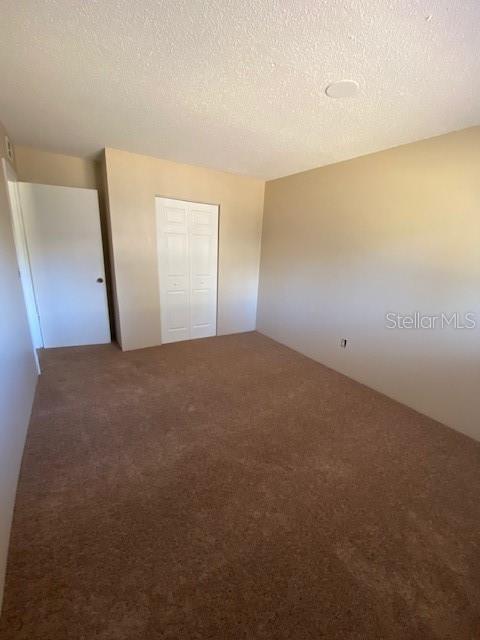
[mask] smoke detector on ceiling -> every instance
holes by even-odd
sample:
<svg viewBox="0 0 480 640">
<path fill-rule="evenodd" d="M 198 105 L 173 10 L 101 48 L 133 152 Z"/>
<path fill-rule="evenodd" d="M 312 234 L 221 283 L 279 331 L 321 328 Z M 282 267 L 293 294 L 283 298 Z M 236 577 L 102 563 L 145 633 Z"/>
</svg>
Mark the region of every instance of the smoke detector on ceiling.
<svg viewBox="0 0 480 640">
<path fill-rule="evenodd" d="M 341 81 L 334 82 L 330 84 L 326 87 L 325 92 L 328 97 L 335 98 L 342 98 L 353 97 L 358 93 L 359 89 L 359 85 L 356 81 L 350 80 L 339 80 Z"/>
</svg>

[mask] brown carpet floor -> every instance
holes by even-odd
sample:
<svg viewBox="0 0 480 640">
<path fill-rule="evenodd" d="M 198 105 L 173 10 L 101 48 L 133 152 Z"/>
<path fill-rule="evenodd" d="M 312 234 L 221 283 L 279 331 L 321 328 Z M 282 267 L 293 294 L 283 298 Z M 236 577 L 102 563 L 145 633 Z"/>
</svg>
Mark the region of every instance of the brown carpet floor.
<svg viewBox="0 0 480 640">
<path fill-rule="evenodd" d="M 46 351 L 42 356 L 43 374 L 39 383 L 17 497 L 0 636 L 1 640 L 290 639 L 480 639 L 480 444 L 473 441 L 258 334 L 252 333 L 175 344 L 123 354 L 112 345 Z"/>
</svg>

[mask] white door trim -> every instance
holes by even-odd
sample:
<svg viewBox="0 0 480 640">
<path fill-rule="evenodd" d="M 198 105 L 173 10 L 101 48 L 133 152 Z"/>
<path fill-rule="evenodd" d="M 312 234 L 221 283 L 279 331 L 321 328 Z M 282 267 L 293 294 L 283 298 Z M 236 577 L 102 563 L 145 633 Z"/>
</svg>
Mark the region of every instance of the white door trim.
<svg viewBox="0 0 480 640">
<path fill-rule="evenodd" d="M 12 227 L 19 271 L 29 326 L 32 341 L 32 345 L 38 373 L 41 373 L 37 350 L 43 347 L 43 338 L 38 314 L 38 310 L 31 270 L 30 259 L 26 238 L 20 197 L 18 189 L 18 178 L 13 168 L 7 160 L 3 157 L 2 162 L 7 194 L 11 217 Z"/>
</svg>

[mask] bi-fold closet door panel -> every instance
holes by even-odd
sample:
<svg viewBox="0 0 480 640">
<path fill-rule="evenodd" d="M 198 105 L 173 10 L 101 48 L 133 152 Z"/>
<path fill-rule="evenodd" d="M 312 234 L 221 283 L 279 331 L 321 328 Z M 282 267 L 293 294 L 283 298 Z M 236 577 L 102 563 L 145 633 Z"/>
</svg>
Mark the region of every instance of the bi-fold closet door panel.
<svg viewBox="0 0 480 640">
<path fill-rule="evenodd" d="M 189 267 L 188 232 L 188 203 L 172 200 L 157 198 L 156 203 L 157 227 L 157 242 L 160 294 L 162 342 L 172 342 L 189 339 L 190 335 L 189 296 Z"/>
<path fill-rule="evenodd" d="M 218 205 L 190 204 L 189 209 L 189 246 L 190 268 L 190 338 L 198 338 L 216 335 L 217 299 L 218 241 Z"/>
<path fill-rule="evenodd" d="M 218 238 L 218 206 L 156 197 L 158 267 L 159 274 L 162 343 L 205 337 L 216 335 Z"/>
</svg>

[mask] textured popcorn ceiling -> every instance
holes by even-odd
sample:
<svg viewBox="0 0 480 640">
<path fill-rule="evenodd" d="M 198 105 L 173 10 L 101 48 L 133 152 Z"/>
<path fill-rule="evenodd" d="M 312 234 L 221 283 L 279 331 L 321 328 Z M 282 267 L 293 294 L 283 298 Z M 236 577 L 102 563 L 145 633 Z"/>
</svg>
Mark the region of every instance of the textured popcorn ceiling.
<svg viewBox="0 0 480 640">
<path fill-rule="evenodd" d="M 108 146 L 265 178 L 276 177 L 480 123 L 480 0 L 204 0 L 2 0 L 0 7 L 0 116 L 15 142 L 69 154 L 91 155 Z M 360 83 L 360 95 L 342 100 L 328 99 L 323 92 L 328 82 L 348 77 Z"/>
</svg>

